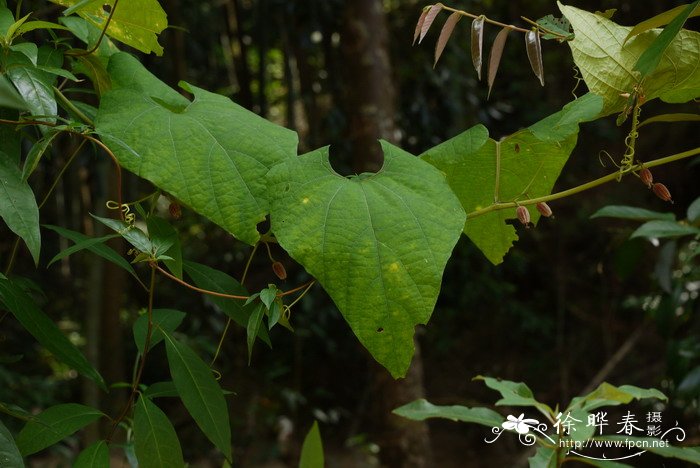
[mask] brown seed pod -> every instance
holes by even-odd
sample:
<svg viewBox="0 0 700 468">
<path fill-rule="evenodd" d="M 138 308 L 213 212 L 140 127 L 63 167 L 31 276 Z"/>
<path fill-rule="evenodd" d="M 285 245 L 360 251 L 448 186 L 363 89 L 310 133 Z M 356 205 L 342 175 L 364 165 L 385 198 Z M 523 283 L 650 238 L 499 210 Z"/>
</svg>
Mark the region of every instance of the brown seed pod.
<svg viewBox="0 0 700 468">
<path fill-rule="evenodd" d="M 518 206 L 516 210 L 516 213 L 519 220 L 522 224 L 528 228 L 529 228 L 530 220 L 530 215 L 529 211 L 526 207 L 522 206 Z"/>
<path fill-rule="evenodd" d="M 536 207 L 540 214 L 545 217 L 551 217 L 553 213 L 551 209 L 547 203 L 545 202 L 541 202 L 537 203 Z"/>
<path fill-rule="evenodd" d="M 642 168 L 638 173 L 640 179 L 648 188 L 652 188 L 653 180 L 653 176 L 650 170 L 646 168 Z"/>
<path fill-rule="evenodd" d="M 653 183 L 652 189 L 655 195 L 664 201 L 673 202 L 671 195 L 668 189 L 664 184 L 660 183 Z"/>
<path fill-rule="evenodd" d="M 281 280 L 285 280 L 287 277 L 286 269 L 282 263 L 278 261 L 276 261 L 272 264 L 272 268 L 276 276 Z"/>
<path fill-rule="evenodd" d="M 182 217 L 182 213 L 181 206 L 177 203 L 171 202 L 168 209 L 170 214 L 173 219 L 178 220 Z"/>
</svg>

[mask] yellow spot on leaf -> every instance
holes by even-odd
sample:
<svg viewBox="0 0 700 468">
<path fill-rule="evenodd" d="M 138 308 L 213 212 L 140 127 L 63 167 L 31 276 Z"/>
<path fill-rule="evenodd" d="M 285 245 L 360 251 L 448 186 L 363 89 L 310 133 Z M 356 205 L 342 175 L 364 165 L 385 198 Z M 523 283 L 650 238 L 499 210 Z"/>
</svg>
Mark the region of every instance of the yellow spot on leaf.
<svg viewBox="0 0 700 468">
<path fill-rule="evenodd" d="M 302 200 L 303 205 L 304 204 L 308 204 L 309 200 L 309 198 L 308 197 L 304 197 Z"/>
<path fill-rule="evenodd" d="M 395 262 L 390 265 L 389 266 L 389 271 L 392 272 L 397 272 L 399 269 L 399 264 L 396 262 Z"/>
</svg>

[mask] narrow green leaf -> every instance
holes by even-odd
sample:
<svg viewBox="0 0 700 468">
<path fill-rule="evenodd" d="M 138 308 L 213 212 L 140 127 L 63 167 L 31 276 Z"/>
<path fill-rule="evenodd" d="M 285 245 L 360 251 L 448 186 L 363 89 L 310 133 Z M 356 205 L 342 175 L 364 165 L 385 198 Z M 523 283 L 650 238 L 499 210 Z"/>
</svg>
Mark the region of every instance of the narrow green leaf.
<svg viewBox="0 0 700 468">
<path fill-rule="evenodd" d="M 35 420 L 29 421 L 20 432 L 17 438 L 17 444 L 23 456 L 28 456 L 52 445 L 71 435 L 82 428 L 104 416 L 102 412 L 90 407 L 73 403 L 52 406 L 36 416 Z"/>
<path fill-rule="evenodd" d="M 700 229 L 695 227 L 670 221 L 665 221 L 653 220 L 642 225 L 629 237 L 632 238 L 642 237 L 647 238 L 659 238 L 678 237 L 690 235 L 696 235 L 700 234 Z"/>
<path fill-rule="evenodd" d="M 489 96 L 492 89 L 500 63 L 500 62 L 507 38 L 511 28 L 505 26 L 498 34 L 493 42 L 489 57 L 489 64 L 487 80 L 488 86 L 488 91 L 487 100 Z"/>
<path fill-rule="evenodd" d="M 689 4 L 683 4 L 641 22 L 632 28 L 628 35 L 625 38 L 624 43 L 626 43 L 630 38 L 655 28 L 659 28 L 668 24 L 685 11 Z M 700 15 L 700 9 L 696 7 L 688 17 L 692 17 Z"/>
<path fill-rule="evenodd" d="M 324 457 L 322 441 L 317 421 L 314 421 L 314 423 L 307 434 L 302 446 L 299 464 L 299 468 L 324 468 Z"/>
<path fill-rule="evenodd" d="M 32 147 L 25 161 L 22 172 L 22 180 L 27 181 L 29 177 L 35 170 L 41 158 L 50 146 L 55 138 L 60 132 L 54 132 L 49 132 L 45 135 L 36 143 Z"/>
<path fill-rule="evenodd" d="M 8 403 L 0 402 L 0 412 L 21 420 L 28 421 L 34 419 L 34 415 L 22 408 L 16 405 Z"/>
<path fill-rule="evenodd" d="M 252 351 L 256 336 L 258 335 L 260 329 L 265 327 L 261 327 L 265 309 L 263 303 L 258 303 L 253 306 L 253 310 L 249 318 L 247 326 L 247 335 L 248 357 L 248 365 L 250 365 L 252 357 Z"/>
<path fill-rule="evenodd" d="M 592 392 L 587 395 L 580 396 L 572 399 L 570 404 L 565 412 L 579 409 L 589 412 L 595 409 L 606 406 L 616 406 L 628 403 L 635 399 L 653 398 L 666 401 L 667 397 L 661 392 L 655 389 L 644 389 L 629 385 L 625 385 L 618 387 L 612 385 L 605 382 L 600 385 Z"/>
<path fill-rule="evenodd" d="M 419 399 L 393 410 L 393 413 L 411 420 L 420 421 L 430 418 L 442 418 L 451 420 L 478 424 L 489 427 L 499 427 L 504 420 L 503 416 L 496 412 L 488 408 L 471 408 L 457 405 L 447 406 L 436 406 L 424 399 Z"/>
<path fill-rule="evenodd" d="M 673 113 L 669 114 L 665 114 L 659 115 L 649 118 L 645 120 L 639 124 L 638 128 L 652 123 L 663 122 L 669 122 L 692 121 L 700 121 L 700 114 L 684 113 Z"/>
<path fill-rule="evenodd" d="M 121 237 L 117 234 L 112 234 L 107 236 L 96 238 L 88 238 L 82 241 L 76 243 L 72 246 L 67 248 L 60 252 L 47 264 L 47 268 L 56 262 L 71 255 L 76 252 L 89 248 L 97 244 L 102 244 L 107 241 L 111 239 Z"/>
<path fill-rule="evenodd" d="M 29 109 L 27 104 L 10 81 L 4 75 L 0 75 L 0 106 L 23 111 Z"/>
<path fill-rule="evenodd" d="M 139 228 L 124 221 L 110 218 L 99 217 L 91 214 L 92 217 L 116 232 L 134 247 L 140 251 L 147 254 L 151 254 L 155 253 L 155 247 L 146 234 Z"/>
<path fill-rule="evenodd" d="M 700 219 L 700 197 L 692 202 L 689 206 L 687 210 L 687 218 L 690 223 L 694 223 Z"/>
<path fill-rule="evenodd" d="M 690 4 L 669 23 L 648 48 L 644 51 L 635 64 L 633 69 L 640 72 L 642 80 L 652 73 L 658 66 L 664 53 L 673 39 L 677 36 L 683 25 L 690 15 L 700 4 L 700 0 L 697 0 Z"/>
<path fill-rule="evenodd" d="M 163 332 L 172 333 L 182 322 L 187 314 L 178 310 L 166 309 L 155 309 L 152 311 L 153 321 L 152 333 L 148 350 L 150 350 L 156 345 L 164 339 Z M 141 314 L 133 324 L 133 335 L 136 346 L 139 352 L 143 354 L 147 334 L 148 324 L 148 314 Z"/>
<path fill-rule="evenodd" d="M 655 220 L 675 221 L 675 217 L 673 213 L 667 212 L 658 212 L 636 207 L 620 205 L 610 205 L 602 208 L 589 217 L 592 219 L 606 217 L 640 221 Z"/>
<path fill-rule="evenodd" d="M 269 284 L 267 288 L 262 290 L 259 296 L 262 302 L 269 311 L 272 304 L 275 300 L 279 291 L 275 284 Z"/>
<path fill-rule="evenodd" d="M 120 255 L 115 251 L 102 243 L 88 243 L 82 245 L 89 251 L 120 267 L 130 273 L 134 278 L 138 279 L 138 277 L 132 266 Z M 61 227 L 50 225 L 43 225 L 44 227 L 54 231 L 60 235 L 76 243 L 77 244 L 86 242 L 91 239 L 83 234 L 78 232 L 69 230 Z"/>
<path fill-rule="evenodd" d="M 81 452 L 74 463 L 72 468 L 110 468 L 110 462 L 109 449 L 106 440 L 99 440 L 88 447 Z"/>
<path fill-rule="evenodd" d="M 181 447 L 176 432 L 167 416 L 149 399 L 142 396 L 136 402 L 134 414 L 133 433 L 134 447 L 140 468 L 176 468 L 185 466 Z"/>
<path fill-rule="evenodd" d="M 249 296 L 248 291 L 237 281 L 232 277 L 227 274 L 204 265 L 193 262 L 187 261 L 183 264 L 184 269 L 198 287 L 220 293 L 243 296 Z M 227 299 L 214 296 L 204 296 L 213 303 L 235 322 L 242 327 L 247 327 L 252 310 L 252 307 L 244 307 L 243 302 L 238 300 Z M 257 336 L 271 348 L 270 338 L 265 327 L 261 327 Z"/>
<path fill-rule="evenodd" d="M 144 397 L 150 398 L 151 399 L 163 397 L 179 397 L 179 394 L 176 388 L 174 383 L 171 381 L 165 381 L 163 382 L 157 382 L 149 386 L 143 393 Z"/>
<path fill-rule="evenodd" d="M 93 381 L 103 389 L 106 390 L 105 382 L 95 368 L 91 366 L 84 356 L 68 339 L 58 328 L 51 319 L 42 312 L 27 293 L 10 279 L 0 278 L 0 299 L 27 331 L 35 337 L 37 341 L 60 360 Z"/>
<path fill-rule="evenodd" d="M 3 0 L 0 3 L 0 36 L 4 37 L 12 24 L 14 24 L 14 16 L 12 12 L 7 8 Z"/>
<path fill-rule="evenodd" d="M 162 254 L 172 258 L 172 260 L 164 260 L 165 265 L 171 272 L 171 273 L 182 280 L 183 265 L 182 250 L 181 245 L 177 231 L 165 219 L 151 215 L 147 220 L 148 235 L 156 249 L 156 255 Z"/>
<path fill-rule="evenodd" d="M 279 301 L 275 300 L 271 305 L 269 309 L 268 325 L 268 329 L 272 329 L 280 320 L 282 311 L 282 308 Z"/>
<path fill-rule="evenodd" d="M 521 382 L 515 382 L 487 377 L 481 376 L 477 376 L 473 380 L 482 380 L 490 388 L 497 391 L 501 394 L 502 398 L 495 403 L 498 406 L 530 406 L 536 408 L 544 415 L 550 415 L 554 412 L 548 405 L 538 402 L 534 397 L 532 392 L 527 385 Z"/>
<path fill-rule="evenodd" d="M 22 456 L 10 432 L 0 420 L 0 466 L 11 468 L 24 468 L 24 464 Z"/>
<path fill-rule="evenodd" d="M 0 153 L 0 214 L 10 230 L 24 240 L 36 264 L 39 262 L 41 243 L 41 238 L 39 226 L 39 211 L 34 194 L 26 181 L 22 180 L 22 174 L 11 158 L 3 153 Z"/>
<path fill-rule="evenodd" d="M 62 25 L 56 23 L 45 21 L 30 21 L 25 23 L 17 29 L 17 35 L 20 36 L 28 32 L 33 31 L 37 29 L 49 29 L 68 30 L 68 28 Z"/>
<path fill-rule="evenodd" d="M 214 378 L 209 367 L 187 346 L 177 341 L 170 335 L 164 333 L 169 366 L 172 378 L 184 405 L 202 431 L 217 448 L 230 460 L 232 456 L 231 451 L 231 438 L 228 408 L 222 391 L 218 383 Z"/>
<path fill-rule="evenodd" d="M 100 97 L 111 88 L 111 80 L 108 74 L 105 66 L 100 58 L 93 55 L 86 56 L 79 56 L 78 61 L 74 63 L 73 68 L 74 73 L 86 75 L 90 79 L 99 98 Z"/>
<path fill-rule="evenodd" d="M 5 34 L 5 40 L 7 43 L 11 43 L 15 37 L 15 33 L 20 26 L 22 26 L 32 13 L 29 13 L 23 17 L 13 23 L 7 30 Z"/>
<path fill-rule="evenodd" d="M 473 65 L 477 73 L 478 79 L 481 80 L 482 73 L 483 45 L 483 36 L 485 16 L 481 15 L 473 20 L 471 26 L 471 54 Z"/>
<path fill-rule="evenodd" d="M 74 13 L 80 9 L 89 5 L 97 2 L 101 0 L 80 0 L 76 2 L 75 2 L 72 6 L 64 10 L 63 14 L 66 16 L 70 15 Z"/>
</svg>

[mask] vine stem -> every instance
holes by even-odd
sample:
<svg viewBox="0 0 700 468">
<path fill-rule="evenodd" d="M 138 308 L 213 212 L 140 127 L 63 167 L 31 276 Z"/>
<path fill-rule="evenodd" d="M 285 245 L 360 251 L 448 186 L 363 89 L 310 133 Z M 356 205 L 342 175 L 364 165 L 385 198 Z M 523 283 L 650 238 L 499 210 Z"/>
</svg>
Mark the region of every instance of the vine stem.
<svg viewBox="0 0 700 468">
<path fill-rule="evenodd" d="M 116 10 L 119 0 L 115 0 L 110 13 L 103 28 L 99 37 L 96 43 L 90 50 L 82 51 L 71 53 L 70 51 L 65 53 L 65 55 L 74 56 L 76 57 L 89 55 L 96 51 L 100 45 L 105 35 L 107 30 Z"/>
<path fill-rule="evenodd" d="M 472 212 L 467 215 L 467 220 L 495 211 L 520 206 L 534 205 L 541 202 L 546 202 L 568 197 L 604 184 L 610 182 L 619 180 L 620 172 L 618 171 L 589 182 L 566 190 L 541 197 L 515 202 L 509 202 L 495 203 L 487 207 Z M 687 158 L 695 155 L 700 154 L 700 147 L 654 160 L 644 163 L 639 163 L 630 167 L 630 171 L 623 175 L 646 168 L 650 168 L 662 165 Z"/>
<path fill-rule="evenodd" d="M 71 155 L 68 160 L 61 169 L 50 187 L 40 203 L 39 202 L 38 208 L 41 209 L 45 205 L 66 171 L 72 163 L 82 148 L 85 144 L 87 140 L 83 140 L 76 149 Z"/>
<path fill-rule="evenodd" d="M 141 355 L 136 373 L 132 385 L 130 395 L 122 410 L 117 418 L 113 420 L 110 432 L 105 441 L 110 442 L 120 422 L 126 417 L 134 403 L 145 365 L 147 355 L 151 340 L 153 329 L 153 304 L 155 292 L 155 287 L 156 269 L 152 267 L 151 272 L 149 286 L 147 316 L 147 328 L 143 351 Z"/>
<path fill-rule="evenodd" d="M 489 19 L 489 18 L 482 15 L 476 15 L 466 12 L 466 11 L 453 8 L 443 5 L 444 10 L 459 14 L 473 19 L 477 19 L 481 16 L 483 17 L 485 22 L 493 25 L 511 29 L 517 31 L 524 33 L 531 32 L 529 30 L 512 25 Z"/>
</svg>

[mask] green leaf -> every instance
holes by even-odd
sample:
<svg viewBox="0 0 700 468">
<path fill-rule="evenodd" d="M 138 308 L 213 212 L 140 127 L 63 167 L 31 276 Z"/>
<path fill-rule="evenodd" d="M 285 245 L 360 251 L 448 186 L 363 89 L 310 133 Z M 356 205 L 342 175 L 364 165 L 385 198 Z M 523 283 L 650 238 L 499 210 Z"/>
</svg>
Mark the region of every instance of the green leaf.
<svg viewBox="0 0 700 468">
<path fill-rule="evenodd" d="M 268 320 L 268 329 L 272 329 L 280 320 L 282 312 L 282 308 L 279 301 L 275 300 L 271 305 L 269 309 L 268 308 L 269 313 Z"/>
<path fill-rule="evenodd" d="M 60 235 L 72 241 L 77 244 L 82 244 L 83 247 L 93 253 L 113 263 L 130 273 L 134 278 L 138 279 L 138 277 L 132 266 L 124 258 L 111 248 L 99 242 L 97 243 L 88 242 L 91 238 L 83 234 L 60 227 L 51 225 L 43 225 L 44 227 L 54 231 Z"/>
<path fill-rule="evenodd" d="M 155 254 L 156 250 L 154 245 L 145 233 L 139 228 L 124 221 L 110 218 L 99 217 L 91 214 L 92 217 L 116 232 L 134 247 L 140 251 L 147 254 Z"/>
<path fill-rule="evenodd" d="M 38 265 L 41 246 L 41 236 L 39 226 L 39 211 L 34 194 L 26 181 L 22 180 L 22 174 L 17 166 L 8 155 L 0 152 L 0 215 L 10 230 L 24 240 L 36 264 Z"/>
<path fill-rule="evenodd" d="M 21 155 L 21 138 L 20 127 L 11 125 L 0 125 L 0 156 L 4 153 L 9 159 L 17 165 L 20 165 Z M 18 110 L 6 108 L 2 106 L 2 84 L 5 76 L 0 75 L 0 118 L 15 121 L 19 119 L 19 114 Z M 16 91 L 11 83 L 7 83 L 16 94 Z"/>
<path fill-rule="evenodd" d="M 71 246 L 60 252 L 47 264 L 47 268 L 56 262 L 71 255 L 76 252 L 89 248 L 94 245 L 98 244 L 102 244 L 107 241 L 114 238 L 121 237 L 117 234 L 110 235 L 98 238 L 88 238 Z"/>
<path fill-rule="evenodd" d="M 258 303 L 251 306 L 253 310 L 249 318 L 247 326 L 247 335 L 248 357 L 248 365 L 250 365 L 252 357 L 252 351 L 256 336 L 259 334 L 259 330 L 265 327 L 261 327 L 265 309 L 262 303 Z"/>
<path fill-rule="evenodd" d="M 5 107 L 24 111 L 29 109 L 27 104 L 14 86 L 4 75 L 0 75 L 0 107 Z"/>
<path fill-rule="evenodd" d="M 18 28 L 16 32 L 18 37 L 28 32 L 33 31 L 37 29 L 49 29 L 68 30 L 68 28 L 62 25 L 51 22 L 45 21 L 30 21 L 25 23 Z"/>
<path fill-rule="evenodd" d="M 146 397 L 151 399 L 163 397 L 179 397 L 179 394 L 176 388 L 174 383 L 171 381 L 166 381 L 162 382 L 157 382 L 149 386 L 142 394 Z"/>
<path fill-rule="evenodd" d="M 25 55 L 30 61 L 34 66 L 37 66 L 38 56 L 38 48 L 36 44 L 31 42 L 25 42 L 27 43 L 12 44 L 9 48 L 14 51 L 19 52 Z"/>
<path fill-rule="evenodd" d="M 497 391 L 501 394 L 502 398 L 495 403 L 498 406 L 530 406 L 538 409 L 543 414 L 548 416 L 553 413 L 552 409 L 547 405 L 539 402 L 535 400 L 532 392 L 527 385 L 521 382 L 515 382 L 487 377 L 481 376 L 477 376 L 473 380 L 482 380 L 490 388 Z"/>
<path fill-rule="evenodd" d="M 641 73 L 641 78 L 643 79 L 650 75 L 658 66 L 664 53 L 673 39 L 677 36 L 683 25 L 693 11 L 700 4 L 700 0 L 697 0 L 690 4 L 669 23 L 650 45 L 641 55 L 635 64 L 633 69 Z"/>
<path fill-rule="evenodd" d="M 270 284 L 267 288 L 262 290 L 259 296 L 262 302 L 269 311 L 272 304 L 275 300 L 279 291 L 275 284 Z"/>
<path fill-rule="evenodd" d="M 568 104 L 560 111 L 523 130 L 498 141 L 488 138 L 488 131 L 484 126 L 478 125 L 427 151 L 421 157 L 445 173 L 449 184 L 468 214 L 492 206 L 495 198 L 501 202 L 523 200 L 549 194 L 554 184 L 576 143 L 579 123 L 597 117 L 603 102 L 598 96 L 588 94 Z M 496 210 L 472 217 L 468 216 L 463 231 L 493 264 L 499 264 L 518 237 L 514 227 L 506 222 L 516 218 L 516 208 L 506 210 Z M 533 207 L 529 207 L 532 222 L 536 224 L 541 214 Z"/>
<path fill-rule="evenodd" d="M 571 26 L 566 17 L 558 18 L 550 14 L 537 20 L 536 23 L 544 28 L 557 34 L 546 33 L 541 38 L 547 40 L 555 39 L 559 40 L 560 36 L 564 36 L 565 40 L 569 40 L 573 39 L 574 35 L 571 31 Z"/>
<path fill-rule="evenodd" d="M 675 221 L 675 217 L 673 213 L 669 212 L 658 212 L 636 207 L 620 205 L 610 205 L 602 208 L 589 217 L 592 219 L 606 217 L 640 221 L 655 220 Z"/>
<path fill-rule="evenodd" d="M 557 459 L 558 453 L 555 449 L 548 447 L 538 447 L 536 452 L 534 456 L 528 459 L 529 464 L 529 468 L 557 468 L 558 466 Z"/>
<path fill-rule="evenodd" d="M 232 456 L 231 451 L 231 436 L 229 422 L 228 408 L 222 391 L 207 365 L 187 346 L 177 341 L 170 334 L 164 333 L 168 361 L 172 378 L 184 405 L 202 431 L 217 448 L 230 460 Z"/>
<path fill-rule="evenodd" d="M 106 69 L 108 58 L 119 51 L 118 47 L 107 37 L 102 37 L 102 28 L 98 28 L 93 24 L 78 16 L 59 17 L 59 21 L 63 24 L 79 39 L 86 44 L 86 49 L 92 49 L 100 41 L 96 51 L 89 55 L 85 55 L 78 57 L 79 61 L 82 58 L 93 58 L 102 64 L 102 68 Z"/>
<path fill-rule="evenodd" d="M 204 265 L 193 262 L 187 261 L 183 265 L 184 269 L 198 287 L 220 293 L 242 296 L 249 296 L 248 291 L 233 278 L 227 274 Z M 213 303 L 235 322 L 242 327 L 247 327 L 253 307 L 244 307 L 242 301 L 206 295 L 205 297 Z M 261 327 L 257 336 L 269 346 L 271 346 L 270 338 L 265 327 Z"/>
<path fill-rule="evenodd" d="M 272 169 L 269 175 L 270 192 L 276 194 L 271 213 L 271 227 L 280 245 L 315 277 L 329 294 L 355 334 L 376 360 L 397 377 L 405 375 L 413 354 L 413 335 L 416 324 L 425 324 L 431 316 L 440 287 L 443 270 L 463 227 L 464 213 L 441 173 L 421 160 L 386 142 L 382 142 L 385 163 L 379 172 L 346 178 L 335 173 L 328 160 L 328 148 L 323 148 L 299 157 L 290 159 Z"/>
<path fill-rule="evenodd" d="M 132 0 L 120 2 L 114 11 L 106 32 L 108 36 L 145 53 L 155 52 L 158 56 L 163 55 L 163 49 L 158 42 L 158 36 L 167 26 L 167 16 L 157 0 Z M 116 0 L 109 0 L 97 2 L 83 2 L 79 0 L 50 0 L 54 3 L 67 7 L 72 7 L 79 3 L 83 3 L 80 7 L 71 10 L 98 28 L 103 29 Z M 109 8 L 102 6 L 107 4 Z"/>
<path fill-rule="evenodd" d="M 32 147 L 25 161 L 22 172 L 22 180 L 27 181 L 29 177 L 35 170 L 41 158 L 51 145 L 55 137 L 60 134 L 60 132 L 54 131 L 49 131 L 36 143 Z"/>
<path fill-rule="evenodd" d="M 23 98 L 32 115 L 37 119 L 52 123 L 56 122 L 57 104 L 54 95 L 53 86 L 57 78 L 50 73 L 40 70 L 22 53 L 12 51 L 5 59 L 6 74 Z"/>
<path fill-rule="evenodd" d="M 690 205 L 687 210 L 687 217 L 689 222 L 694 223 L 700 219 L 700 197 L 693 201 Z"/>
<path fill-rule="evenodd" d="M 5 34 L 5 43 L 11 43 L 15 36 L 15 33 L 20 26 L 25 23 L 25 22 L 29 17 L 32 14 L 30 13 L 19 19 L 12 24 L 7 30 Z"/>
<path fill-rule="evenodd" d="M 124 54 L 117 54 L 110 59 L 109 70 L 114 88 L 102 97 L 96 123 L 97 131 L 114 152 L 123 167 L 152 182 L 225 229 L 241 240 L 252 245 L 260 238 L 256 227 L 269 213 L 269 196 L 264 177 L 273 165 L 296 154 L 297 138 L 294 132 L 277 126 L 238 106 L 225 97 L 182 83 L 183 89 L 193 93 L 195 98 L 191 103 L 157 80 L 134 59 Z M 121 83 L 131 81 L 132 87 L 121 89 Z"/>
<path fill-rule="evenodd" d="M 73 468 L 109 468 L 110 465 L 109 449 L 106 440 L 99 440 L 88 447 L 81 452 L 73 465 Z"/>
<path fill-rule="evenodd" d="M 172 258 L 172 260 L 164 260 L 165 265 L 171 272 L 175 276 L 182 279 L 183 264 L 181 243 L 177 231 L 164 219 L 156 216 L 152 216 L 147 219 L 148 234 L 155 247 L 158 254 L 162 254 Z"/>
<path fill-rule="evenodd" d="M 661 27 L 667 25 L 680 15 L 689 5 L 687 4 L 683 4 L 641 22 L 632 28 L 628 35 L 626 36 L 624 41 L 625 43 L 631 38 L 635 36 L 648 31 L 652 29 Z M 689 17 L 697 16 L 700 15 L 700 9 L 695 8 Z"/>
<path fill-rule="evenodd" d="M 643 449 L 650 452 L 666 458 L 674 458 L 686 461 L 696 465 L 700 463 L 700 447 L 678 447 L 668 444 L 660 444 L 660 439 L 647 437 L 641 437 L 609 435 L 594 438 L 597 440 L 620 441 L 633 443 L 646 444 Z M 676 435 L 680 437 L 677 433 L 670 432 L 669 439 L 673 439 Z M 683 440 L 684 436 L 679 440 Z M 664 445 L 663 447 L 658 445 Z"/>
<path fill-rule="evenodd" d="M 324 457 L 322 441 L 317 421 L 314 421 L 314 423 L 306 436 L 302 446 L 299 464 L 299 468 L 324 468 Z"/>
<path fill-rule="evenodd" d="M 176 432 L 168 418 L 153 402 L 142 396 L 137 401 L 134 412 L 133 433 L 134 447 L 140 468 L 176 468 L 185 466 L 181 447 Z"/>
<path fill-rule="evenodd" d="M 111 81 L 105 66 L 100 58 L 91 54 L 87 56 L 79 56 L 77 62 L 74 62 L 73 69 L 74 73 L 86 75 L 90 79 L 98 96 L 101 96 L 111 88 Z"/>
<path fill-rule="evenodd" d="M 700 121 L 700 114 L 684 113 L 671 113 L 667 114 L 657 115 L 653 117 L 649 118 L 645 120 L 639 124 L 638 129 L 648 124 L 660 122 L 669 122 L 692 121 Z"/>
<path fill-rule="evenodd" d="M 496 412 L 488 408 L 471 408 L 457 405 L 447 406 L 436 406 L 424 399 L 419 399 L 393 410 L 393 413 L 411 420 L 420 421 L 430 418 L 441 418 L 470 423 L 474 423 L 489 427 L 499 427 L 504 420 L 503 416 Z"/>
<path fill-rule="evenodd" d="M 644 389 L 629 385 L 625 385 L 618 387 L 612 385 L 604 382 L 592 392 L 587 395 L 574 398 L 567 409 L 564 413 L 577 410 L 578 409 L 589 412 L 595 409 L 606 406 L 617 406 L 621 404 L 626 404 L 635 399 L 653 398 L 666 401 L 667 397 L 662 393 L 655 389 Z"/>
<path fill-rule="evenodd" d="M 0 36 L 5 37 L 8 30 L 12 25 L 15 21 L 12 12 L 8 9 L 4 3 L 0 3 Z"/>
<path fill-rule="evenodd" d="M 7 308 L 30 334 L 43 346 L 58 359 L 85 376 L 92 380 L 103 389 L 106 390 L 105 382 L 96 369 L 92 367 L 84 356 L 68 339 L 58 328 L 51 319 L 42 312 L 27 293 L 10 279 L 0 278 L 0 298 Z"/>
<path fill-rule="evenodd" d="M 588 440 L 594 436 L 596 429 L 596 425 L 588 425 L 588 420 L 590 413 L 580 408 L 574 408 L 570 410 L 572 411 L 564 412 L 564 419 L 567 415 L 579 422 L 576 423 L 571 426 L 571 430 L 569 435 L 572 440 L 582 442 Z"/>
<path fill-rule="evenodd" d="M 73 403 L 55 405 L 43 411 L 33 420 L 28 422 L 20 432 L 17 438 L 17 444 L 23 456 L 28 456 L 52 445 L 71 435 L 82 428 L 104 416 L 102 412 L 90 407 Z"/>
<path fill-rule="evenodd" d="M 681 224 L 676 222 L 655 220 L 656 221 L 650 221 L 640 226 L 630 237 L 631 238 L 643 237 L 646 238 L 656 238 L 679 237 L 689 235 L 695 235 L 700 234 L 700 229 L 687 225 Z"/>
<path fill-rule="evenodd" d="M 640 74 L 633 70 L 635 64 L 644 51 L 648 49 L 659 33 L 656 29 L 637 36 L 623 46 L 624 40 L 632 28 L 621 26 L 607 19 L 585 11 L 559 3 L 559 7 L 572 24 L 576 37 L 569 42 L 574 60 L 579 69 L 590 91 L 603 97 L 605 101 L 602 116 L 622 111 L 626 104 L 627 98 L 620 93 L 632 93 L 640 78 Z M 643 92 L 647 101 L 657 97 L 666 102 L 673 103 L 685 102 L 700 96 L 700 32 L 681 30 L 665 52 L 656 70 L 643 81 Z"/>
<path fill-rule="evenodd" d="M 156 345 L 164 339 L 163 332 L 172 333 L 182 322 L 187 314 L 178 310 L 166 309 L 154 309 L 152 312 L 153 328 L 148 350 L 150 350 Z M 133 324 L 133 335 L 136 346 L 139 352 L 143 354 L 147 334 L 148 324 L 148 314 L 141 314 Z"/>
<path fill-rule="evenodd" d="M 24 462 L 19 450 L 15 443 L 11 433 L 0 420 L 0 461 L 2 462 L 2 466 L 17 468 L 24 468 Z"/>
</svg>

